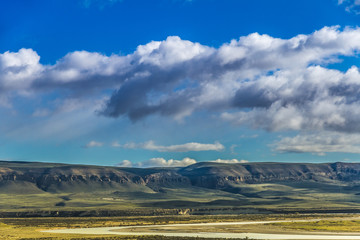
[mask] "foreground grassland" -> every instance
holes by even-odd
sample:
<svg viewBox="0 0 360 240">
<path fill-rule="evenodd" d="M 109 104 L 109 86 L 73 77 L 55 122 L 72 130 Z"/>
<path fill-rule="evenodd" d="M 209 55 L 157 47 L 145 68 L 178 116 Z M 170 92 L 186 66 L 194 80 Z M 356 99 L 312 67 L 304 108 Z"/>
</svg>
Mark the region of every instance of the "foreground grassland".
<svg viewBox="0 0 360 240">
<path fill-rule="evenodd" d="M 341 221 L 341 218 L 350 218 L 359 217 L 358 215 L 350 214 L 339 215 L 317 214 L 299 215 L 301 214 L 275 215 L 272 214 L 266 215 L 255 214 L 257 215 L 239 215 L 233 216 L 229 215 L 215 216 L 165 216 L 145 217 L 105 217 L 99 218 L 95 217 L 89 218 L 6 218 L 0 218 L 0 239 L 70 239 L 74 240 L 77 239 L 81 240 L 90 239 L 102 239 L 119 240 L 128 239 L 149 240 L 153 239 L 166 240 L 173 240 L 180 239 L 185 240 L 194 238 L 159 237 L 157 236 L 131 237 L 115 236 L 117 237 L 105 236 L 81 235 L 42 233 L 41 230 L 53 229 L 72 228 L 108 227 L 117 226 L 142 225 L 164 224 L 183 223 L 223 222 L 244 221 L 284 220 L 285 219 L 311 219 L 316 218 L 323 219 L 336 217 L 336 222 L 345 222 L 355 228 L 356 224 L 360 225 L 360 221 Z M 246 227 L 235 232 L 247 231 L 262 232 L 267 229 L 275 229 L 279 233 L 283 227 L 285 229 L 286 225 L 276 225 L 269 227 L 261 225 L 255 225 L 246 230 Z M 329 227 L 334 226 L 333 221 L 325 221 L 324 225 L 329 222 Z M 311 222 L 309 225 L 315 224 Z M 305 225 L 307 223 L 300 223 Z M 200 238 L 195 239 L 200 240 Z"/>
<path fill-rule="evenodd" d="M 6 218 L 0 219 L 0 239 L 70 239 L 74 240 L 77 239 L 81 240 L 90 239 L 99 239 L 121 240 L 125 239 L 136 240 L 153 240 L 157 239 L 162 240 L 174 240 L 179 239 L 184 240 L 193 239 L 195 238 L 186 238 L 168 237 L 154 236 L 132 237 L 116 236 L 112 237 L 107 235 L 105 236 L 81 235 L 42 233 L 40 230 L 68 228 L 80 228 L 101 227 L 139 225 L 166 224 L 179 223 L 193 223 L 204 222 L 231 221 L 251 219 L 257 220 L 261 218 L 261 216 L 244 216 L 242 217 L 226 216 L 174 216 L 156 217 L 118 217 L 96 218 Z M 276 218 L 276 216 L 268 216 L 267 218 L 272 219 Z M 201 238 L 196 238 L 197 240 L 201 240 Z"/>
<path fill-rule="evenodd" d="M 277 227 L 281 227 L 281 229 L 286 230 L 306 231 L 317 232 L 321 231 L 322 232 L 360 232 L 360 219 L 358 220 L 344 220 L 338 219 L 340 220 L 324 220 L 313 222 L 291 222 L 277 223 L 267 224 Z"/>
<path fill-rule="evenodd" d="M 192 213 L 205 214 L 212 214 L 216 210 L 220 214 L 229 214 L 234 213 L 234 208 L 239 208 L 239 213 L 254 212 L 265 209 L 279 213 L 279 209 L 283 209 L 289 212 L 302 212 L 307 209 L 312 213 L 314 209 L 326 211 L 332 209 L 336 211 L 351 212 L 360 208 L 360 185 L 352 186 L 329 183 L 303 182 L 292 182 L 286 183 L 243 184 L 232 186 L 231 190 L 227 191 L 194 187 L 172 188 L 163 187 L 157 192 L 143 186 L 132 185 L 132 186 L 113 189 L 96 189 L 78 188 L 74 189 L 69 187 L 55 192 L 27 192 L 28 186 L 23 186 L 18 182 L 12 190 L 0 188 L 0 212 L 25 212 L 48 211 L 92 211 L 107 210 L 112 211 L 133 209 L 144 210 L 157 210 L 162 214 L 174 214 L 174 210 L 167 213 L 167 209 L 191 209 Z M 14 192 L 14 188 L 20 191 Z M 109 216 L 107 215 L 94 215 L 98 216 Z"/>
</svg>

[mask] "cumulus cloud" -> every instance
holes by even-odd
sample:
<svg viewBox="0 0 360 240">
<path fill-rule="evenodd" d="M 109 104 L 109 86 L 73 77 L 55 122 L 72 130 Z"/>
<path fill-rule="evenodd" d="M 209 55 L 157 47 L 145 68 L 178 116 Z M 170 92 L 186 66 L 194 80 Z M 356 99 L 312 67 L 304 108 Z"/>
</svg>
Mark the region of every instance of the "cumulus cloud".
<svg viewBox="0 0 360 240">
<path fill-rule="evenodd" d="M 128 160 L 124 160 L 120 163 L 115 166 L 122 167 L 138 167 L 142 168 L 157 167 L 185 167 L 196 163 L 198 162 L 194 159 L 186 157 L 181 160 L 177 160 L 171 159 L 167 160 L 163 158 L 152 158 L 148 160 L 142 162 L 132 163 L 132 162 Z M 249 162 L 247 160 L 229 159 L 216 159 L 218 160 L 211 161 L 209 162 L 224 163 L 230 164 L 241 163 L 245 163 Z"/>
<path fill-rule="evenodd" d="M 225 149 L 225 148 L 221 143 L 217 142 L 213 144 L 205 144 L 201 143 L 193 142 L 177 145 L 173 145 L 165 146 L 157 145 L 152 141 L 147 141 L 149 142 L 141 143 L 129 143 L 122 145 L 117 142 L 115 142 L 111 145 L 114 147 L 120 147 L 130 149 L 139 149 L 137 148 L 143 149 L 162 152 L 180 152 L 199 151 L 220 151 Z"/>
<path fill-rule="evenodd" d="M 274 144 L 274 150 L 281 152 L 309 153 L 321 155 L 332 152 L 351 153 L 360 153 L 360 134 L 344 134 L 333 132 L 321 132 L 323 133 L 301 134 L 294 137 L 285 137 L 280 140 Z"/>
<path fill-rule="evenodd" d="M 247 163 L 250 161 L 246 160 L 230 159 L 217 159 L 213 161 L 210 162 L 223 163 L 231 164 L 240 163 Z"/>
<path fill-rule="evenodd" d="M 95 141 L 91 141 L 84 146 L 86 148 L 103 147 L 102 146 L 104 145 L 102 144 L 104 143 Z"/>
<path fill-rule="evenodd" d="M 183 167 L 197 163 L 197 161 L 193 159 L 187 157 L 181 160 L 177 160 L 171 159 L 167 160 L 163 158 L 152 158 L 149 160 L 141 162 L 135 163 L 134 164 L 131 162 L 127 160 L 122 161 L 121 163 L 117 164 L 117 166 L 122 167 L 140 167 L 144 168 L 155 167 Z"/>
<path fill-rule="evenodd" d="M 331 70 L 318 66 L 312 66 L 296 72 L 286 70 L 278 71 L 273 75 L 260 77 L 257 81 L 244 84 L 238 91 L 236 95 L 234 104 L 246 108 L 252 108 L 252 111 L 224 112 L 221 117 L 236 124 L 247 124 L 255 128 L 263 128 L 271 131 L 294 130 L 326 130 L 342 132 L 360 132 L 360 126 L 358 120 L 360 109 L 359 95 L 360 89 L 360 76 L 359 69 L 355 67 L 350 68 L 347 72 L 343 73 L 336 70 Z"/>
<path fill-rule="evenodd" d="M 151 114 L 169 115 L 180 118 L 186 116 L 199 109 L 223 109 L 236 107 L 243 108 L 262 107 L 269 102 L 262 102 L 262 96 L 258 95 L 241 98 L 241 91 L 247 82 L 254 83 L 261 76 L 267 76 L 269 71 L 274 71 L 285 69 L 293 74 L 297 74 L 296 69 L 304 69 L 312 64 L 322 64 L 336 61 L 338 55 L 352 55 L 359 49 L 360 31 L 356 29 L 347 29 L 342 32 L 335 28 L 324 28 L 310 35 L 299 35 L 291 39 L 279 39 L 255 33 L 223 45 L 218 50 L 172 37 L 162 42 L 155 42 L 138 48 L 137 54 L 141 55 L 140 63 L 152 65 L 151 71 L 147 71 L 148 75 L 144 78 L 126 83 L 117 91 L 112 96 L 103 112 L 104 115 L 116 117 L 122 115 L 128 115 L 131 119 L 136 120 Z M 174 89 L 186 80 L 188 87 L 177 91 Z"/>
<path fill-rule="evenodd" d="M 341 56 L 356 56 L 360 50 L 360 28 L 353 28 L 325 27 L 306 36 L 301 34 L 289 39 L 282 39 L 256 33 L 244 36 L 216 48 L 185 40 L 172 36 L 163 41 L 153 41 L 147 44 L 138 46 L 135 52 L 124 56 L 115 54 L 108 56 L 99 53 L 79 51 L 69 53 L 53 65 L 42 65 L 39 61 L 40 57 L 32 49 L 22 49 L 17 52 L 6 52 L 0 55 L 0 91 L 7 100 L 12 94 L 37 93 L 61 90 L 72 97 L 92 97 L 111 89 L 113 93 L 96 112 L 101 115 L 114 118 L 124 116 L 136 121 L 155 114 L 181 119 L 197 111 L 211 111 L 220 112 L 222 119 L 238 124 L 266 129 L 270 131 L 323 129 L 328 131 L 347 132 L 360 131 L 359 119 L 360 107 L 359 95 L 360 87 L 359 69 L 355 66 L 344 72 L 326 68 L 326 64 L 337 62 Z M 149 141 L 142 148 L 159 151 L 186 151 L 211 147 L 192 143 L 186 145 L 158 146 Z M 46 114 L 39 109 L 36 116 Z M 222 148 L 219 144 L 214 149 Z"/>
<path fill-rule="evenodd" d="M 123 161 L 115 165 L 118 167 L 133 167 L 133 165 L 131 161 L 127 160 L 123 160 Z"/>
<path fill-rule="evenodd" d="M 139 166 L 144 167 L 183 167 L 197 163 L 196 162 L 196 160 L 189 158 L 185 158 L 181 160 L 175 160 L 171 159 L 167 160 L 163 158 L 153 158 L 149 160 L 139 163 Z"/>
<path fill-rule="evenodd" d="M 21 49 L 17 52 L 10 52 L 8 51 L 0 55 L 0 92 L 2 93 L 13 90 L 26 90 L 30 88 L 33 81 L 39 78 L 45 67 L 39 63 L 40 57 L 36 52 L 31 49 Z"/>
</svg>

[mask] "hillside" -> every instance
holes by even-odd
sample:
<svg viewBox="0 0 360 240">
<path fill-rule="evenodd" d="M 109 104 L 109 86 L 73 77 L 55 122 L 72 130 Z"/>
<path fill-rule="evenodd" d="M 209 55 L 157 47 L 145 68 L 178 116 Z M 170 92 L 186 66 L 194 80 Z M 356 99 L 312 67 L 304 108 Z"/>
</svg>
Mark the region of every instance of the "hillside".
<svg viewBox="0 0 360 240">
<path fill-rule="evenodd" d="M 185 208 L 198 209 L 240 207 L 248 206 L 252 208 L 267 207 L 299 208 L 318 207 L 323 206 L 325 201 L 328 207 L 339 208 L 360 207 L 360 201 L 358 197 L 360 193 L 360 164 L 354 163 L 323 163 L 319 164 L 301 163 L 254 163 L 226 164 L 210 162 L 202 162 L 182 168 L 129 168 L 43 163 L 16 162 L 0 161 L 0 211 L 52 209 L 131 209 L 135 208 L 150 209 L 164 209 Z"/>
<path fill-rule="evenodd" d="M 250 183 L 285 182 L 296 182 L 310 180 L 318 182 L 338 181 L 343 182 L 348 182 L 360 180 L 360 164 L 356 163 L 324 163 L 320 164 L 302 163 L 249 163 L 229 164 L 209 162 L 202 162 L 182 168 L 126 168 L 63 164 L 43 163 L 15 162 L 0 161 L 0 183 L 4 188 L 6 184 L 12 184 L 16 182 L 25 182 L 36 185 L 36 187 L 43 191 L 58 191 L 60 187 L 69 184 L 93 184 L 100 183 L 103 185 L 119 184 L 120 185 L 133 184 L 155 188 L 167 186 L 195 186 L 215 189 L 220 188 L 229 184 Z"/>
</svg>

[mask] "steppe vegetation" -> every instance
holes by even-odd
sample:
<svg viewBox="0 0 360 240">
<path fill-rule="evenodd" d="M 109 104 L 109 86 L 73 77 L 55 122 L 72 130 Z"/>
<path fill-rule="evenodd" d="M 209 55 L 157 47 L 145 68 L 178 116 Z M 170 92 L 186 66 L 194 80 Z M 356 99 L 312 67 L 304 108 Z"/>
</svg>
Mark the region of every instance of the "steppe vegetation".
<svg viewBox="0 0 360 240">
<path fill-rule="evenodd" d="M 120 236 L 104 236 L 64 234 L 45 233 L 39 231 L 50 229 L 78 228 L 107 227 L 141 225 L 170 224 L 179 223 L 193 223 L 216 222 L 254 221 L 276 220 L 309 219 L 317 218 L 322 219 L 336 217 L 337 221 L 341 221 L 342 218 L 351 218 L 358 217 L 358 215 L 348 214 L 339 215 L 317 214 L 313 215 L 309 214 L 304 215 L 300 214 L 282 214 L 278 215 L 270 214 L 247 214 L 243 215 L 224 215 L 212 216 L 208 215 L 200 216 L 145 216 L 141 217 L 137 216 L 131 217 L 108 217 L 72 218 L 68 217 L 64 218 L 60 217 L 54 218 L 0 218 L 0 225 L 1 239 L 65 239 L 78 240 L 93 239 L 102 239 L 121 240 L 125 239 L 138 240 L 150 240 L 154 239 L 165 240 L 175 240 L 180 238 L 175 237 L 145 236 L 128 237 Z M 275 231 L 288 231 L 292 231 L 291 224 L 280 223 L 271 225 L 272 230 L 275 226 Z M 270 228 L 265 225 L 252 225 L 250 228 L 242 227 L 245 231 L 263 232 Z M 355 223 L 359 223 L 359 221 L 342 221 L 344 222 L 350 222 L 355 229 Z M 294 225 L 304 226 L 308 223 L 294 223 Z M 195 238 L 181 238 L 182 240 L 193 239 Z M 330 225 L 336 220 L 329 220 Z M 241 232 L 241 227 L 234 231 Z M 290 226 L 288 230 L 286 230 L 286 226 Z M 216 230 L 221 232 L 221 228 Z M 199 237 L 195 240 L 201 240 Z M 308 224 L 313 224 L 313 222 Z"/>
<path fill-rule="evenodd" d="M 117 237 L 44 233 L 39 231 L 50 229 L 105 227 L 183 223 L 192 223 L 281 220 L 292 219 L 323 219 L 316 223 L 294 223 L 264 226 L 260 225 L 238 228 L 217 229 L 213 231 L 259 232 L 271 230 L 281 232 L 308 231 L 357 231 L 357 221 L 353 222 L 345 220 L 360 212 L 360 164 L 295 164 L 261 163 L 228 165 L 224 164 L 206 163 L 197 164 L 184 168 L 165 168 L 143 169 L 55 164 L 12 162 L 0 162 L 2 172 L 0 183 L 0 225 L 1 239 L 100 239 L 104 237 L 111 239 L 177 239 L 166 237 Z M 341 224 L 335 224 L 331 221 L 341 221 Z"/>
<path fill-rule="evenodd" d="M 360 232 L 360 220 L 344 220 L 339 219 L 335 220 L 323 220 L 312 222 L 288 222 L 276 223 L 268 224 L 276 227 L 280 227 L 284 230 L 310 231 L 313 232 Z"/>
</svg>

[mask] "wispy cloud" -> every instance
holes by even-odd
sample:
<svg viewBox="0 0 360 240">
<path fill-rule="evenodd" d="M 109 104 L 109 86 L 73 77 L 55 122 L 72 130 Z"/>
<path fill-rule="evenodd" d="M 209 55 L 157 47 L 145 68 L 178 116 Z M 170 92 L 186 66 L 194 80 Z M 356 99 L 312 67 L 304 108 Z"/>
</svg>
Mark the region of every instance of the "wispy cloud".
<svg viewBox="0 0 360 240">
<path fill-rule="evenodd" d="M 135 163 L 134 164 L 131 162 L 127 160 L 122 161 L 121 163 L 117 164 L 117 166 L 122 167 L 141 167 L 145 168 L 152 167 L 183 167 L 197 163 L 197 161 L 193 159 L 189 158 L 185 158 L 181 160 L 177 160 L 171 159 L 167 160 L 163 158 L 150 158 L 152 159 L 146 161 Z"/>
<path fill-rule="evenodd" d="M 131 161 L 127 160 L 123 160 L 123 161 L 117 164 L 116 165 L 116 166 L 121 167 L 133 167 L 133 163 Z"/>
<path fill-rule="evenodd" d="M 19 113 L 13 117 L 9 116 L 16 124 L 8 124 L 5 130 L 5 133 L 8 137 L 17 139 L 20 138 L 34 141 L 36 139 L 53 139 L 56 135 L 56 139 L 62 141 L 72 139 L 81 136 L 90 132 L 97 128 L 105 126 L 107 119 L 100 118 L 93 114 L 101 105 L 101 101 L 91 100 L 64 98 L 66 99 L 57 99 L 53 101 L 47 101 L 47 107 L 35 109 L 32 113 L 30 118 L 22 113 Z"/>
<path fill-rule="evenodd" d="M 102 146 L 104 145 L 102 144 L 104 143 L 95 141 L 91 141 L 84 146 L 86 148 L 103 147 Z"/>
<path fill-rule="evenodd" d="M 115 142 L 111 145 L 114 147 L 120 147 L 130 149 L 144 149 L 153 151 L 164 152 L 180 152 L 201 151 L 221 151 L 225 149 L 225 148 L 221 143 L 217 142 L 216 142 L 212 144 L 205 144 L 201 143 L 193 142 L 177 145 L 173 145 L 165 146 L 157 145 L 152 141 L 147 141 L 149 142 L 141 143 L 127 143 L 123 145 L 122 145 L 117 142 Z"/>
<path fill-rule="evenodd" d="M 338 5 L 340 5 L 344 6 L 346 11 L 351 12 L 356 14 L 360 14 L 360 1 L 358 0 L 338 0 Z"/>
<path fill-rule="evenodd" d="M 152 158 L 148 160 L 140 162 L 134 163 L 128 160 L 124 160 L 115 166 L 122 167 L 138 167 L 142 168 L 157 167 L 185 167 L 196 163 L 198 162 L 194 159 L 186 157 L 181 160 L 177 160 L 171 159 L 167 160 L 163 158 L 159 157 L 160 158 Z M 249 162 L 247 160 L 229 159 L 217 159 L 209 162 L 223 163 L 230 164 L 241 163 L 245 163 Z"/>
<path fill-rule="evenodd" d="M 218 159 L 210 162 L 223 163 L 231 164 L 240 163 L 247 163 L 250 161 L 246 160 L 230 159 Z"/>
</svg>

